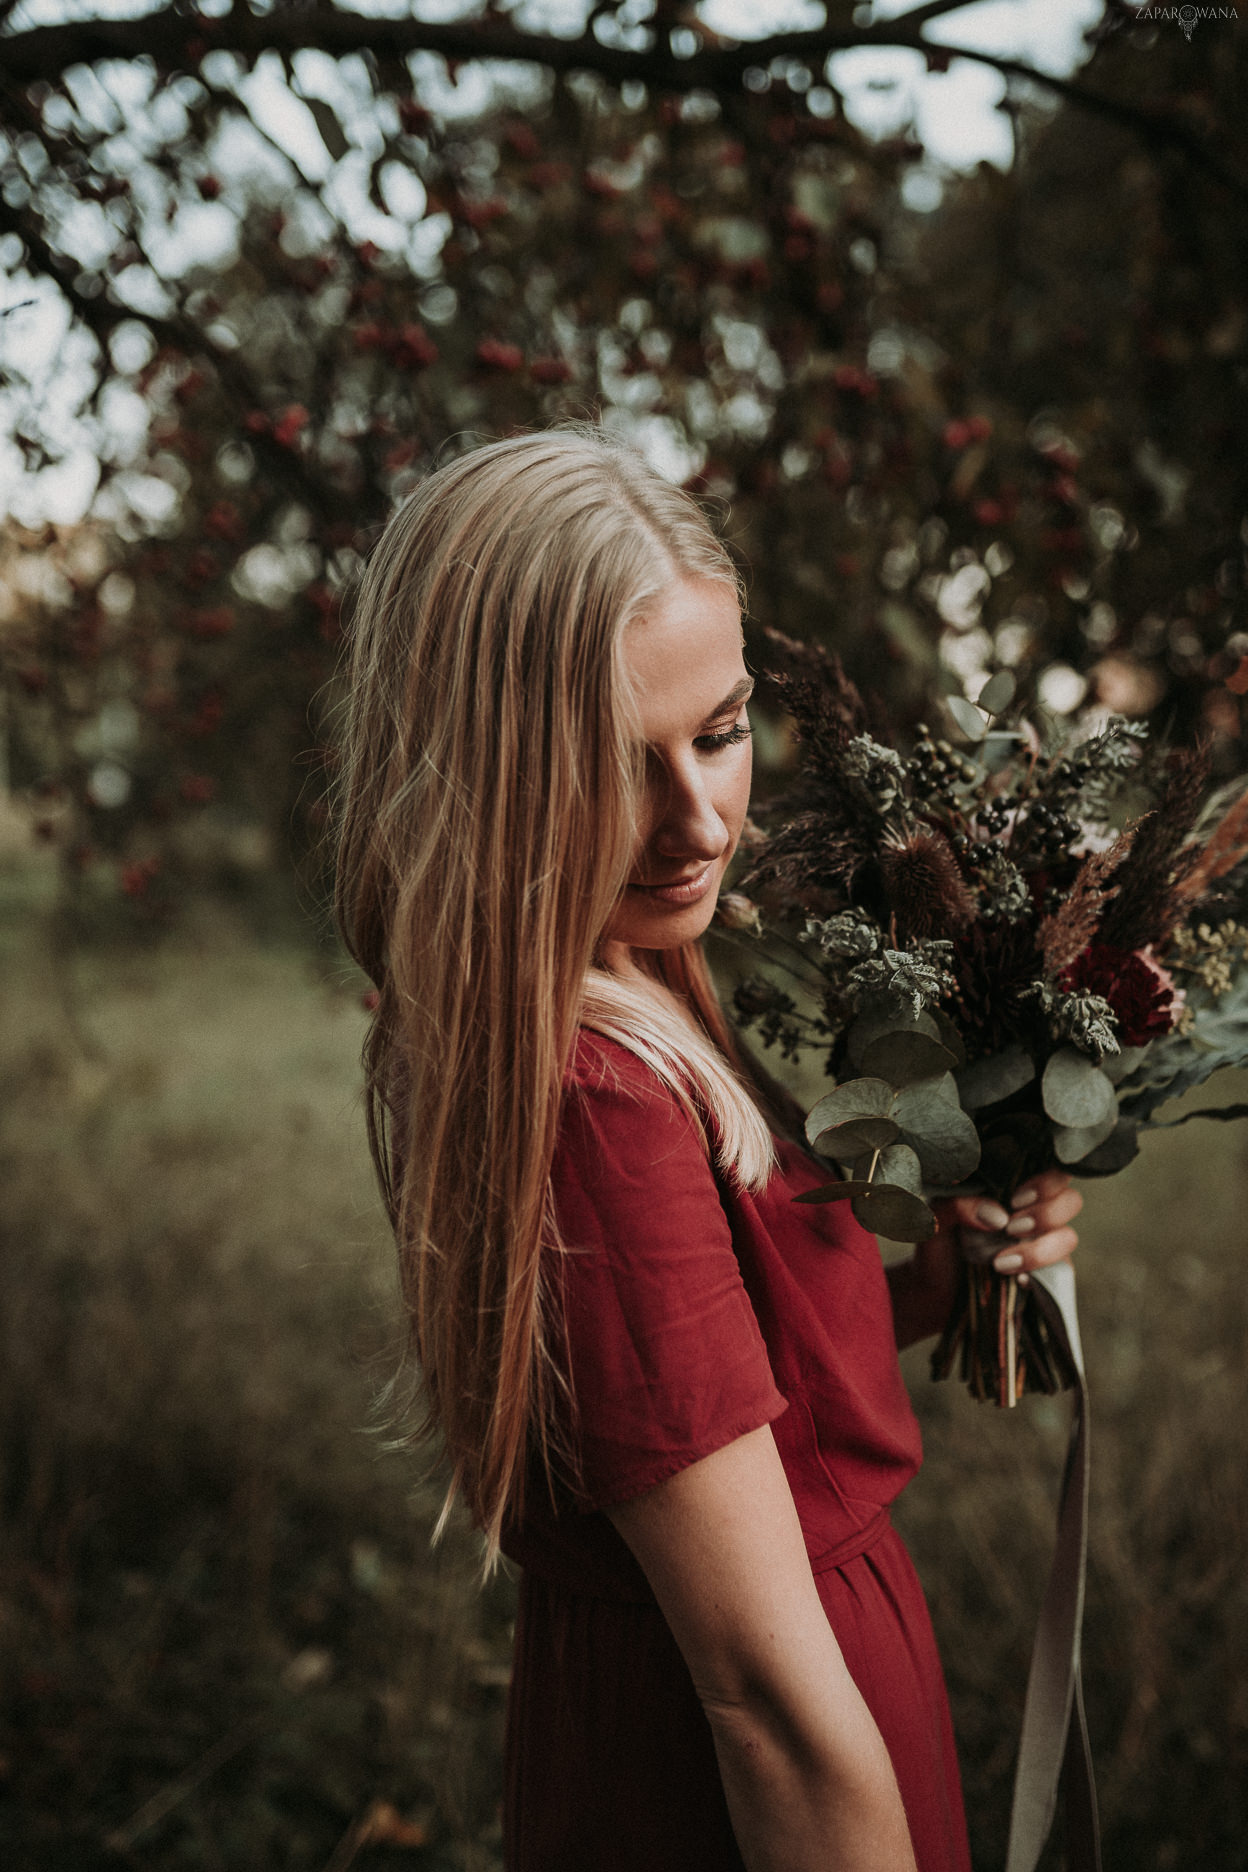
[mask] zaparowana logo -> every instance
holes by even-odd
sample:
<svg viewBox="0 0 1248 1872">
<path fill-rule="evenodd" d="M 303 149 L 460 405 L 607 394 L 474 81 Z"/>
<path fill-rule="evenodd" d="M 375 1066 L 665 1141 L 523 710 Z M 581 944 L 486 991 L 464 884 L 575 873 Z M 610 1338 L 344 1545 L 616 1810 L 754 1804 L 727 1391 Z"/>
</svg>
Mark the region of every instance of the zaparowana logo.
<svg viewBox="0 0 1248 1872">
<path fill-rule="evenodd" d="M 1177 21 L 1189 44 L 1195 27 L 1201 20 L 1236 20 L 1239 12 L 1235 6 L 1212 7 L 1199 7 L 1189 4 L 1180 6 L 1146 6 L 1136 11 L 1135 18 L 1139 21 Z"/>
</svg>

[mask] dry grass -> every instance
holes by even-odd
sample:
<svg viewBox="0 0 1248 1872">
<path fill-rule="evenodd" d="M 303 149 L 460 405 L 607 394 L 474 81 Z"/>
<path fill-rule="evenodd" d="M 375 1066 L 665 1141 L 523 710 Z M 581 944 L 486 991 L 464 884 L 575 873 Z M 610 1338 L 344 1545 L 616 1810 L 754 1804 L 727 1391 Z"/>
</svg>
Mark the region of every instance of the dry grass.
<svg viewBox="0 0 1248 1872">
<path fill-rule="evenodd" d="M 0 1054 L 4 1085 L 0 1385 L 0 1661 L 6 1798 L 0 1801 L 0 1861 L 26 1871 L 95 1867 L 322 1868 L 371 1802 L 383 1798 L 428 1830 L 428 1851 L 364 1848 L 354 1864 L 486 1868 L 497 1864 L 497 1771 L 511 1606 L 507 1582 L 477 1595 L 475 1538 L 461 1528 L 430 1552 L 438 1490 L 366 1430 L 377 1373 L 389 1371 L 394 1312 L 386 1237 L 372 1189 L 353 1090 L 362 1019 L 356 996 L 320 979 L 308 959 L 245 945 L 223 926 L 178 949 L 79 956 L 71 969 L 80 1036 L 69 1032 L 58 983 L 37 949 L 7 941 L 8 1020 Z M 153 1798 L 233 1744 L 233 1753 L 118 1853 L 107 1842 Z"/>
<path fill-rule="evenodd" d="M 211 916 L 171 945 L 48 958 L 28 871 L 0 876 L 0 954 L 8 1010 L 0 1047 L 4 1192 L 0 1265 L 0 1858 L 19 1872 L 91 1872 L 96 1865 L 239 1872 L 496 1867 L 501 1718 L 511 1606 L 506 1580 L 477 1595 L 475 1538 L 461 1528 L 430 1553 L 437 1490 L 363 1429 L 393 1328 L 389 1251 L 365 1159 L 354 1086 L 362 1019 L 354 992 L 301 954 L 248 941 Z M 1245 1583 L 1245 1133 L 1206 1125 L 1157 1135 L 1128 1177 L 1086 1187 L 1083 1307 L 1094 1389 L 1094 1536 L 1086 1646 L 1090 1710 L 1107 1824 L 1107 1872 L 1248 1866 L 1248 1588 Z M 1038 1399 L 1007 1418 L 923 1379 L 923 1357 L 912 1355 L 929 1457 L 899 1516 L 925 1576 L 948 1664 L 981 1872 L 999 1866 L 1026 1659 L 1048 1548 L 1062 1441 L 1062 1407 Z M 379 1799 L 425 1828 L 426 1847 L 359 1843 L 358 1820 Z"/>
</svg>

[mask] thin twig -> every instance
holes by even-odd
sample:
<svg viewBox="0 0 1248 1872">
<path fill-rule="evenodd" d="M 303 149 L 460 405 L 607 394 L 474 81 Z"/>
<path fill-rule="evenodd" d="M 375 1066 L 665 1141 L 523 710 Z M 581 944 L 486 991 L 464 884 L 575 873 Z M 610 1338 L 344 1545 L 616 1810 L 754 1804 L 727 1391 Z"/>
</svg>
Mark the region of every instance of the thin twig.
<svg viewBox="0 0 1248 1872">
<path fill-rule="evenodd" d="M 340 1839 L 322 1872 L 348 1872 L 348 1868 L 354 1863 L 362 1846 L 367 1842 L 371 1828 L 372 1810 L 370 1806 L 354 1818 Z"/>
<path fill-rule="evenodd" d="M 167 1816 L 230 1759 L 257 1737 L 261 1727 L 261 1718 L 253 1716 L 235 1727 L 204 1752 L 194 1764 L 159 1790 L 142 1805 L 129 1820 L 106 1837 L 105 1845 L 114 1852 L 128 1852 L 139 1838 Z"/>
</svg>

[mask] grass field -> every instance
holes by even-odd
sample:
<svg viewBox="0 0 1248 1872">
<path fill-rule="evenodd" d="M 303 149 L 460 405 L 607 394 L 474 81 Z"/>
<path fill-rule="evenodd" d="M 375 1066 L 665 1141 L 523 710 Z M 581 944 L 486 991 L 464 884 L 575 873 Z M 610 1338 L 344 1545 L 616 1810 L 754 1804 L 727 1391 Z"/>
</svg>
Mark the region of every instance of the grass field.
<svg viewBox="0 0 1248 1872">
<path fill-rule="evenodd" d="M 176 940 L 58 956 L 47 942 L 37 873 L 0 874 L 0 965 L 3 969 L 0 1278 L 0 1862 L 15 1872 L 87 1872 L 120 1865 L 170 1872 L 326 1872 L 497 1868 L 501 1737 L 513 1585 L 505 1578 L 478 1592 L 475 1536 L 459 1524 L 431 1551 L 439 1485 L 370 1428 L 371 1399 L 392 1367 L 396 1328 L 390 1253 L 363 1145 L 356 1063 L 364 1018 L 353 981 L 295 948 L 263 946 L 220 912 L 199 912 Z M 1094 1398 L 1093 1536 L 1085 1649 L 1089 1705 L 1106 1825 L 1106 1872 L 1233 1872 L 1248 1865 L 1248 1380 L 1248 1131 L 1204 1124 L 1155 1135 L 1126 1176 L 1086 1186 L 1080 1290 Z M 925 1428 L 928 1462 L 897 1515 L 922 1571 L 947 1660 L 979 1872 L 999 1868 L 1027 1655 L 1047 1559 L 1065 1408 L 1045 1399 L 1003 1415 L 925 1379 L 922 1353 L 906 1358 Z M 1224 1100 L 1246 1093 L 1233 1079 L 1211 1089 Z"/>
</svg>

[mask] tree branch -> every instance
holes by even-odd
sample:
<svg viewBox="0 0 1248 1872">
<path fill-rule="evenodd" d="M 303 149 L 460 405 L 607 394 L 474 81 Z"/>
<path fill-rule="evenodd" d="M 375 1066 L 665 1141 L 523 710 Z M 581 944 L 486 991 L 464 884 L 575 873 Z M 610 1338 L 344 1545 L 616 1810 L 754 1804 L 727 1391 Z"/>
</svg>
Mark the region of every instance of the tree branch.
<svg viewBox="0 0 1248 1872">
<path fill-rule="evenodd" d="M 930 20 L 940 17 L 948 13 L 965 9 L 969 5 L 975 4 L 975 0 L 926 0 L 926 4 L 917 7 L 895 18 L 894 24 L 914 34 Z"/>
<path fill-rule="evenodd" d="M 707 42 L 688 58 L 678 58 L 661 41 L 642 51 L 604 45 L 588 31 L 572 40 L 521 30 L 510 19 L 491 14 L 445 22 L 363 16 L 323 4 L 312 10 L 289 5 L 261 15 L 235 5 L 227 15 L 211 18 L 168 10 L 134 19 L 100 19 L 39 26 L 0 37 L 0 54 L 10 82 L 56 81 L 70 65 L 150 56 L 164 69 L 193 70 L 208 50 L 228 50 L 250 61 L 269 49 L 286 56 L 310 46 L 338 57 L 369 50 L 380 60 L 400 61 L 415 51 L 435 52 L 456 63 L 482 59 L 539 65 L 557 73 L 593 71 L 613 82 L 639 81 L 661 91 L 684 94 L 699 88 L 721 93 L 737 88 L 746 70 L 782 57 L 820 67 L 831 53 L 859 46 L 901 47 L 946 60 L 967 59 L 1039 87 L 1071 105 L 1097 113 L 1155 146 L 1170 146 L 1239 198 L 1248 200 L 1248 182 L 1231 172 L 1196 134 L 1179 120 L 1099 94 L 1021 61 L 976 48 L 933 42 L 922 37 L 921 24 L 955 7 L 931 0 L 908 14 L 859 28 L 836 27 L 784 34 L 749 43 Z"/>
<path fill-rule="evenodd" d="M 22 241 L 36 270 L 56 283 L 78 317 L 106 351 L 109 337 L 123 322 L 140 321 L 158 343 L 193 360 L 196 354 L 206 359 L 243 408 L 263 408 L 262 394 L 251 374 L 235 354 L 215 345 L 192 321 L 140 312 L 104 297 L 83 293 L 76 284 L 77 264 L 53 247 L 31 215 L 9 206 L 0 195 L 0 232 L 12 232 Z M 333 487 L 321 481 L 306 461 L 261 433 L 251 438 L 252 446 L 323 520 L 335 518 L 341 508 L 341 498 Z"/>
<path fill-rule="evenodd" d="M 644 52 L 603 44 L 589 31 L 571 40 L 522 30 L 510 18 L 492 14 L 454 21 L 378 19 L 329 7 L 282 6 L 261 14 L 237 5 L 217 20 L 167 9 L 136 19 L 69 21 L 0 36 L 0 55 L 10 82 L 58 79 L 67 68 L 105 58 L 154 58 L 158 66 L 192 72 L 206 51 L 236 52 L 247 61 L 273 50 L 286 56 L 310 46 L 336 57 L 367 50 L 382 60 L 403 60 L 412 52 L 438 52 L 449 61 L 490 60 L 543 66 L 551 72 L 594 71 L 615 83 L 632 78 L 665 92 L 734 91 L 749 68 L 786 57 L 820 67 L 830 54 L 861 45 L 885 45 L 991 67 L 1009 79 L 1022 79 L 1083 110 L 1091 110 L 1153 145 L 1171 147 L 1240 199 L 1248 201 L 1248 183 L 1230 169 L 1180 120 L 1108 97 L 1013 58 L 922 38 L 923 23 L 958 9 L 952 0 L 930 0 L 895 19 L 862 26 L 780 34 L 748 43 L 707 42 L 689 58 L 679 58 L 660 40 Z"/>
</svg>

